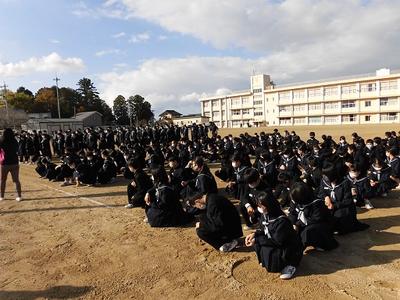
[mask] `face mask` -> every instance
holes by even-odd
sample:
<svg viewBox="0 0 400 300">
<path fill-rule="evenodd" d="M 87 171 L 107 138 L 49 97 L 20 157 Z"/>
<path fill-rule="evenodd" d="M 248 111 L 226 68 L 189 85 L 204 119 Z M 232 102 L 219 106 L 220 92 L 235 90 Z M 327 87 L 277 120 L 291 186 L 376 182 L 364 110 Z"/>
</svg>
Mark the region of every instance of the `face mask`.
<svg viewBox="0 0 400 300">
<path fill-rule="evenodd" d="M 344 140 L 340 140 L 340 143 L 344 144 L 346 142 Z"/>
<path fill-rule="evenodd" d="M 249 187 L 252 189 L 256 188 L 258 185 L 259 184 L 255 183 L 253 184 L 249 184 Z"/>
<path fill-rule="evenodd" d="M 260 214 L 264 214 L 265 212 L 263 208 L 259 207 L 257 207 L 257 209 Z"/>
<path fill-rule="evenodd" d="M 286 154 L 282 156 L 287 159 L 288 157 L 289 159 L 289 155 Z"/>
<path fill-rule="evenodd" d="M 235 162 L 232 162 L 232 166 L 233 168 L 237 168 L 238 166 L 239 165 Z"/>
<path fill-rule="evenodd" d="M 274 150 L 273 149 L 269 149 L 269 151 L 271 154 Z"/>
<path fill-rule="evenodd" d="M 349 172 L 349 176 L 353 179 L 358 177 L 358 174 L 354 172 Z"/>
<path fill-rule="evenodd" d="M 371 149 L 373 145 L 371 144 L 366 144 L 366 147 L 369 149 Z"/>
</svg>

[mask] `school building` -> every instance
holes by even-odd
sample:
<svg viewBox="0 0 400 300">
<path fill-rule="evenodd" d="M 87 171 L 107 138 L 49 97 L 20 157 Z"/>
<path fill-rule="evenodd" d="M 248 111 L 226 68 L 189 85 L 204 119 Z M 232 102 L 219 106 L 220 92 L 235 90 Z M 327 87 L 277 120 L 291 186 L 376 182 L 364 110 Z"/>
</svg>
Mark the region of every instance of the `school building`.
<svg viewBox="0 0 400 300">
<path fill-rule="evenodd" d="M 250 90 L 235 92 L 228 95 L 203 98 L 201 100 L 201 115 L 207 116 L 219 127 L 276 126 L 301 125 L 322 125 L 400 123 L 400 71 L 392 71 L 388 69 L 381 69 L 372 74 L 320 81 L 311 83 L 305 83 L 275 86 L 268 75 L 255 75 L 250 77 Z"/>
</svg>

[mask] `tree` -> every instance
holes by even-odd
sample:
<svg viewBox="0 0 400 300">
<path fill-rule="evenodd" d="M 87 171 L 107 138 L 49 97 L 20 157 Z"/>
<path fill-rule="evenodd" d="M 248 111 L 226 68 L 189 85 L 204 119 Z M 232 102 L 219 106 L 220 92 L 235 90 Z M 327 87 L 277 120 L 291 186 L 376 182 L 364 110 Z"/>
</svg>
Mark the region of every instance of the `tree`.
<svg viewBox="0 0 400 300">
<path fill-rule="evenodd" d="M 52 88 L 45 87 L 40 89 L 39 89 L 35 95 L 35 104 L 34 102 L 33 112 L 50 112 L 52 117 L 57 117 L 58 115 L 57 98 L 56 94 L 56 90 Z"/>
<path fill-rule="evenodd" d="M 16 109 L 21 109 L 28 113 L 31 112 L 32 108 L 34 104 L 34 100 L 33 95 L 30 95 L 23 92 L 17 92 L 15 93 L 11 92 L 7 92 L 5 97 L 7 101 L 10 105 L 11 106 Z"/>
<path fill-rule="evenodd" d="M 127 103 L 125 99 L 122 95 L 120 95 L 115 98 L 113 105 L 113 110 L 116 122 L 119 125 L 128 125 L 129 123 L 128 110 Z"/>
<path fill-rule="evenodd" d="M 155 117 L 151 109 L 151 104 L 147 101 L 141 96 L 140 95 L 136 95 L 134 96 L 130 96 L 127 101 L 128 105 L 128 114 L 131 121 L 132 123 L 134 120 L 136 127 L 140 124 L 146 124 Z"/>
<path fill-rule="evenodd" d="M 30 90 L 25 88 L 25 87 L 22 86 L 18 88 L 16 92 L 17 93 L 23 93 L 27 95 L 32 97 L 32 99 L 34 95 L 33 94 Z"/>
</svg>

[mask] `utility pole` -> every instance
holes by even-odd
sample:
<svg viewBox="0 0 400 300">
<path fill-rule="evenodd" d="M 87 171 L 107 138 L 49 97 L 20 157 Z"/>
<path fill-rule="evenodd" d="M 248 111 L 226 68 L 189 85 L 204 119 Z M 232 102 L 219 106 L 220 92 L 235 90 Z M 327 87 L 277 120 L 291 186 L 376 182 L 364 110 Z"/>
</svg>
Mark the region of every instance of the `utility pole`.
<svg viewBox="0 0 400 300">
<path fill-rule="evenodd" d="M 2 95 L 3 101 L 5 104 L 6 109 L 7 123 L 7 127 L 9 123 L 9 115 L 8 104 L 6 99 L 7 87 L 8 87 L 4 81 L 3 82 L 3 87 L 2 85 L 3 90 L 3 94 Z"/>
<path fill-rule="evenodd" d="M 59 94 L 58 83 L 60 80 L 57 76 L 56 74 L 56 78 L 52 79 L 56 82 L 56 93 L 57 99 L 58 113 L 58 117 L 60 120 L 61 116 L 60 111 L 60 107 Z"/>
</svg>

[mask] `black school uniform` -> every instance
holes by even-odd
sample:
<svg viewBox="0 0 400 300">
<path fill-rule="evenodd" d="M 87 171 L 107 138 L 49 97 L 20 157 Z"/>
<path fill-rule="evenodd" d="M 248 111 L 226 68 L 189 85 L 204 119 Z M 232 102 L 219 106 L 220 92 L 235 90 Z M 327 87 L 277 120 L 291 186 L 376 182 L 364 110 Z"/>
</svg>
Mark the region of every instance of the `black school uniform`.
<svg viewBox="0 0 400 300">
<path fill-rule="evenodd" d="M 232 172 L 229 177 L 231 177 L 227 180 L 237 183 L 232 187 L 234 188 L 228 191 L 233 195 L 235 199 L 241 199 L 246 188 L 246 184 L 244 180 L 244 175 L 245 171 L 249 168 L 246 166 L 241 166 L 238 168 L 232 168 Z"/>
<path fill-rule="evenodd" d="M 117 173 L 116 170 L 116 166 L 114 162 L 111 158 L 108 158 L 104 160 L 102 168 L 100 168 L 98 172 L 97 179 L 100 184 L 105 184 L 111 181 L 111 179 L 116 177 Z"/>
<path fill-rule="evenodd" d="M 230 242 L 234 239 L 242 237 L 243 233 L 241 223 L 240 216 L 234 205 L 226 198 L 217 194 L 208 194 L 207 197 L 206 208 L 206 212 L 200 215 L 200 227 L 196 229 L 198 237 L 217 249 L 218 249 L 224 244 Z"/>
<path fill-rule="evenodd" d="M 373 198 L 374 195 L 373 190 L 370 184 L 370 181 L 368 177 L 356 178 L 351 178 L 350 175 L 347 175 L 346 178 L 350 183 L 352 188 L 356 189 L 356 193 L 355 197 L 353 194 L 353 199 L 357 206 L 361 206 L 365 205 L 365 199 L 369 199 Z"/>
<path fill-rule="evenodd" d="M 263 180 L 265 180 L 271 188 L 272 188 L 276 187 L 277 183 L 278 172 L 276 168 L 276 165 L 274 160 L 268 163 L 261 160 L 258 160 L 257 164 L 254 166 L 258 171 L 261 175 Z"/>
<path fill-rule="evenodd" d="M 140 169 L 133 173 L 133 178 L 132 178 L 135 183 L 134 187 L 130 182 L 127 187 L 128 203 L 132 204 L 136 207 L 145 207 L 144 197 L 145 197 L 147 191 L 153 188 L 153 183 L 150 178 L 143 170 Z"/>
<path fill-rule="evenodd" d="M 192 221 L 192 217 L 187 214 L 183 209 L 177 194 L 171 186 L 162 184 L 154 188 L 149 191 L 151 201 L 150 205 L 146 209 L 146 213 L 148 220 L 151 227 L 171 227 L 183 225 L 188 223 Z"/>
<path fill-rule="evenodd" d="M 356 208 L 351 192 L 351 186 L 349 181 L 344 178 L 334 188 L 328 179 L 323 179 L 321 184 L 320 193 L 318 198 L 325 199 L 326 196 L 330 197 L 333 204 L 333 208 L 332 212 L 334 220 L 334 231 L 336 231 L 340 234 L 345 234 L 351 232 L 363 230 L 369 227 L 368 225 L 359 222 L 356 217 Z"/>
<path fill-rule="evenodd" d="M 187 186 L 181 191 L 181 195 L 183 199 L 189 198 L 191 196 L 200 193 L 200 194 L 217 193 L 218 191 L 217 185 L 214 177 L 209 170 L 208 167 L 204 166 L 202 170 L 194 179 L 190 180 Z"/>
<path fill-rule="evenodd" d="M 330 250 L 335 248 L 339 245 L 334 238 L 332 229 L 333 221 L 330 212 L 322 199 L 317 199 L 310 203 L 302 205 L 292 201 L 288 216 L 293 225 L 297 225 L 299 229 L 299 233 L 304 247 L 311 246 L 324 249 L 325 250 Z"/>
<path fill-rule="evenodd" d="M 240 207 L 241 213 L 245 221 L 247 226 L 251 226 L 258 223 L 260 215 L 257 208 L 256 200 L 259 194 L 263 192 L 267 193 L 269 197 L 273 197 L 272 191 L 269 186 L 265 181 L 261 180 L 257 187 L 251 188 L 247 184 L 243 194 L 240 199 Z M 254 209 L 254 214 L 251 219 L 246 209 L 250 206 Z"/>
<path fill-rule="evenodd" d="M 398 179 L 400 178 L 400 159 L 399 157 L 395 157 L 394 159 L 388 161 L 388 165 L 391 169 L 391 176 L 392 176 Z M 391 179 L 392 186 L 390 187 L 392 188 L 396 188 L 398 184 L 393 180 Z"/>
<path fill-rule="evenodd" d="M 369 179 L 377 183 L 375 186 L 372 186 L 373 195 L 376 196 L 380 196 L 389 192 L 393 185 L 392 181 L 390 178 L 391 173 L 392 175 L 392 170 L 389 166 L 385 165 L 380 169 L 375 167 L 373 164 L 369 170 L 369 176 L 368 174 Z"/>
<path fill-rule="evenodd" d="M 255 232 L 255 243 L 254 247 L 257 255 L 258 261 L 262 266 L 266 268 L 268 272 L 280 272 L 285 267 L 289 265 L 296 267 L 299 265 L 303 254 L 303 245 L 298 235 L 294 229 L 289 219 L 284 214 L 273 218 L 265 214 L 262 214 L 260 220 L 260 229 Z"/>
</svg>

